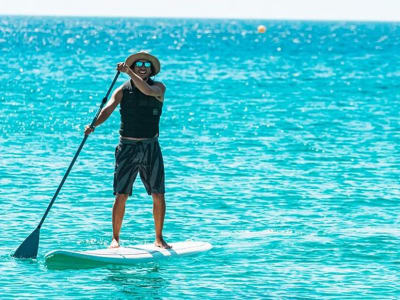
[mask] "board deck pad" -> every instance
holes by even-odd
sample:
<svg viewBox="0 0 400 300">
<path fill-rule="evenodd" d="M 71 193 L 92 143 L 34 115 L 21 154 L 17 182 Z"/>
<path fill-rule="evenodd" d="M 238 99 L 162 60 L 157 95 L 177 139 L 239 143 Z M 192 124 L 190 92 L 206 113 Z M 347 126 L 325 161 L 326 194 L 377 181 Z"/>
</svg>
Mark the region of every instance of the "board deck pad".
<svg viewBox="0 0 400 300">
<path fill-rule="evenodd" d="M 137 245 L 125 247 L 100 249 L 96 250 L 81 251 L 59 250 L 54 250 L 45 255 L 46 264 L 63 262 L 78 263 L 83 261 L 88 262 L 119 264 L 132 264 L 160 259 L 174 256 L 189 255 L 210 250 L 213 246 L 209 243 L 205 242 L 186 241 L 184 242 L 168 243 L 173 247 L 170 249 L 164 249 L 151 244 Z"/>
</svg>

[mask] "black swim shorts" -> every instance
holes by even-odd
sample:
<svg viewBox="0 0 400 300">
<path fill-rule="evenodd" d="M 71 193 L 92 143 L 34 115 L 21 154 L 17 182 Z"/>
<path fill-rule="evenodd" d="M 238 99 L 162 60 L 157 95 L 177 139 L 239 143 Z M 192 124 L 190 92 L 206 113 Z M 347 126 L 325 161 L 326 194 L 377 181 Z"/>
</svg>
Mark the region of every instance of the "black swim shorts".
<svg viewBox="0 0 400 300">
<path fill-rule="evenodd" d="M 132 195 L 132 188 L 138 172 L 148 194 L 156 193 L 163 194 L 165 193 L 164 173 L 164 164 L 160 146 L 157 138 L 140 141 L 134 141 L 121 138 L 120 142 L 115 151 L 114 193 L 114 195 L 119 194 L 127 194 Z"/>
</svg>

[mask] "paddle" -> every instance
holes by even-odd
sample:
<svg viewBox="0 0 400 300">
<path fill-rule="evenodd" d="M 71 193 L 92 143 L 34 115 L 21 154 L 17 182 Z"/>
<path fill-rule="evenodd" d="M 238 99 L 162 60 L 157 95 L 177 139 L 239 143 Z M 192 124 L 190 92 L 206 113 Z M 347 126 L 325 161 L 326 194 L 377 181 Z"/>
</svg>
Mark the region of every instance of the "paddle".
<svg viewBox="0 0 400 300">
<path fill-rule="evenodd" d="M 38 250 L 39 244 L 40 229 L 52 206 L 62 187 L 74 164 L 76 160 L 88 137 L 86 133 L 79 147 L 68 168 L 50 203 L 38 226 L 36 228 L 24 241 L 17 249 L 13 255 L 14 257 L 19 258 L 36 258 Z M 106 103 L 109 95 L 120 73 L 119 70 L 115 76 L 113 81 L 107 92 L 106 96 L 104 97 L 100 106 L 90 126 L 93 128 L 102 109 Z"/>
</svg>

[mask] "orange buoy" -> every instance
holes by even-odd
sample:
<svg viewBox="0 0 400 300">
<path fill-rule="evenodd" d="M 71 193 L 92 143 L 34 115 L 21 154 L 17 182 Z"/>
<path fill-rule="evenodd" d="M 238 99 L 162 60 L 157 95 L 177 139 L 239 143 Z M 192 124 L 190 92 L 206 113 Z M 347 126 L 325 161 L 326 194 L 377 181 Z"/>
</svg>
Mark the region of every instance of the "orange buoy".
<svg viewBox="0 0 400 300">
<path fill-rule="evenodd" d="M 266 27 L 263 25 L 259 25 L 257 29 L 258 31 L 258 33 L 265 33 L 266 31 Z"/>
</svg>

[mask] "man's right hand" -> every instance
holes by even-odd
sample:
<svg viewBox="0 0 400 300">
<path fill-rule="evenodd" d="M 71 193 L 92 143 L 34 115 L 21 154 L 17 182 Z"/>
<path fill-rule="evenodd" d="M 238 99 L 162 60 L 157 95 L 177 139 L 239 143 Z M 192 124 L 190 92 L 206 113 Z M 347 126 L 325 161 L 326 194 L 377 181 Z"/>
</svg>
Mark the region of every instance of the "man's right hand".
<svg viewBox="0 0 400 300">
<path fill-rule="evenodd" d="M 129 74 L 129 71 L 131 71 L 130 67 L 124 62 L 119 63 L 117 65 L 117 69 L 116 67 L 117 71 L 118 71 L 128 74 Z"/>
<path fill-rule="evenodd" d="M 86 136 L 87 135 L 88 135 L 94 131 L 95 130 L 91 128 L 90 125 L 86 125 L 85 128 L 84 132 Z"/>
</svg>

